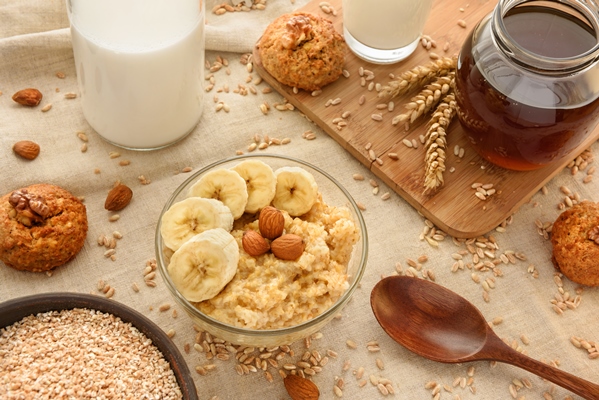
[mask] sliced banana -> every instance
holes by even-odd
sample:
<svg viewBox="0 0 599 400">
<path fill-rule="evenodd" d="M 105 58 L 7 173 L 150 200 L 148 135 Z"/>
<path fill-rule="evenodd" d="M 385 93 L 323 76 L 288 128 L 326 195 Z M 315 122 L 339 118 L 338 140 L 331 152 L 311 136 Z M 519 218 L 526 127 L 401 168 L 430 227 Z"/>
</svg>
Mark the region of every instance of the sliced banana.
<svg viewBox="0 0 599 400">
<path fill-rule="evenodd" d="M 161 234 L 165 245 L 172 250 L 177 250 L 184 243 L 194 236 L 209 229 L 218 228 L 222 228 L 229 232 L 232 228 L 234 219 L 229 207 L 225 206 L 220 200 L 197 197 L 191 197 L 173 204 L 163 215 L 161 221 Z"/>
<path fill-rule="evenodd" d="M 274 197 L 276 189 L 276 178 L 273 170 L 269 165 L 259 160 L 248 159 L 243 161 L 231 168 L 235 171 L 245 180 L 248 193 L 248 200 L 245 208 L 245 212 L 252 214 L 257 212 L 270 204 Z"/>
<path fill-rule="evenodd" d="M 170 276 L 177 290 L 188 300 L 194 302 L 200 302 L 214 297 L 232 280 L 236 273 L 239 259 L 239 248 L 236 240 L 230 233 L 221 228 L 215 228 L 203 232 L 193 237 L 182 245 L 173 255 L 167 269 Z"/>
<path fill-rule="evenodd" d="M 277 180 L 276 192 L 273 201 L 273 206 L 279 209 L 287 211 L 292 216 L 300 216 L 308 212 L 312 207 L 317 199 L 318 187 L 313 175 L 301 167 L 281 167 L 274 172 Z"/>
<path fill-rule="evenodd" d="M 235 171 L 224 168 L 210 171 L 203 175 L 189 190 L 188 197 L 193 197 L 214 198 L 220 200 L 230 209 L 234 219 L 239 218 L 244 212 L 248 199 L 248 193 L 245 180 Z"/>
</svg>

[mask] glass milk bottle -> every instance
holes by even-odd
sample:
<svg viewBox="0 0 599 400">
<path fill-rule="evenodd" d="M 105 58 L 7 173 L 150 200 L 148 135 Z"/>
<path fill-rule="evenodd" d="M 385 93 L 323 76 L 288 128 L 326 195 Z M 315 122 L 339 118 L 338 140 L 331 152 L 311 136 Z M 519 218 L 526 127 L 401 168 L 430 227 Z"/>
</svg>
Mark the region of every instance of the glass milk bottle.
<svg viewBox="0 0 599 400">
<path fill-rule="evenodd" d="M 118 146 L 139 150 L 158 149 L 179 141 L 192 131 L 199 122 L 203 108 L 204 36 L 205 5 L 202 0 L 179 0 L 172 2 L 165 0 L 67 0 L 67 9 L 71 27 L 72 42 L 83 115 L 91 127 L 104 139 Z"/>
<path fill-rule="evenodd" d="M 456 100 L 459 120 L 474 149 L 485 159 L 504 168 L 515 170 L 533 170 L 564 159 L 582 143 L 595 127 L 599 118 L 599 8 L 595 2 L 578 0 L 542 1 L 520 0 L 499 0 L 495 10 L 478 24 L 464 43 L 459 56 L 456 78 Z"/>
</svg>

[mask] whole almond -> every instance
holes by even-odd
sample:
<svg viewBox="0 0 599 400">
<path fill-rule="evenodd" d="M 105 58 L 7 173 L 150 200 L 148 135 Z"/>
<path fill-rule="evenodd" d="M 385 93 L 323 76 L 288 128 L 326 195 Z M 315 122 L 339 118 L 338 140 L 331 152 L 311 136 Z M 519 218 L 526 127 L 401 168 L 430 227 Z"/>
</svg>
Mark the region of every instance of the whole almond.
<svg viewBox="0 0 599 400">
<path fill-rule="evenodd" d="M 266 253 L 270 248 L 268 242 L 257 232 L 253 230 L 245 231 L 242 237 L 242 245 L 247 254 L 253 257 L 257 257 L 261 255 Z"/>
<path fill-rule="evenodd" d="M 28 160 L 33 160 L 39 155 L 40 151 L 40 146 L 36 143 L 32 141 L 25 140 L 17 142 L 13 145 L 13 151 L 19 156 Z"/>
<path fill-rule="evenodd" d="M 106 210 L 113 211 L 117 211 L 121 210 L 127 206 L 130 202 L 133 194 L 131 189 L 127 186 L 123 184 L 119 184 L 112 189 L 111 189 L 107 196 L 104 206 Z"/>
<path fill-rule="evenodd" d="M 267 206 L 262 209 L 259 215 L 259 229 L 261 234 L 265 238 L 273 240 L 282 235 L 284 228 L 285 223 L 285 219 L 281 211 L 276 208 L 271 206 Z"/>
<path fill-rule="evenodd" d="M 295 260 L 301 256 L 305 248 L 305 244 L 303 240 L 300 236 L 293 234 L 285 234 L 272 241 L 271 246 L 271 250 L 274 255 L 278 258 L 285 260 Z"/>
<path fill-rule="evenodd" d="M 39 90 L 32 88 L 28 88 L 21 90 L 17 91 L 12 97 L 13 101 L 17 102 L 17 103 L 25 106 L 34 107 L 38 105 L 41 101 L 43 96 Z"/>
<path fill-rule="evenodd" d="M 319 390 L 315 383 L 308 379 L 301 377 L 297 375 L 289 374 L 284 379 L 284 384 L 287 391 L 290 397 L 294 400 L 318 400 L 320 395 Z"/>
</svg>

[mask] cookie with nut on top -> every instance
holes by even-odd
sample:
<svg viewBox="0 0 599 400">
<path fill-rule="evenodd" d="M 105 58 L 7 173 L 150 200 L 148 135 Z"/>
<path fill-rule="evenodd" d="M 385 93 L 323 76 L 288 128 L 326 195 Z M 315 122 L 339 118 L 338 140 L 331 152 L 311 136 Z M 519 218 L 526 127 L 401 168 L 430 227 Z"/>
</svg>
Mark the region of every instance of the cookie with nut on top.
<svg viewBox="0 0 599 400">
<path fill-rule="evenodd" d="M 51 270 L 66 263 L 76 256 L 83 246 L 87 235 L 88 225 L 85 205 L 68 191 L 60 187 L 49 184 L 37 184 L 11 191 L 0 198 L 0 261 L 6 265 L 15 269 L 36 272 L 43 272 Z"/>
<path fill-rule="evenodd" d="M 331 21 L 325 18 L 310 13 L 296 12 L 282 15 L 267 26 L 266 30 L 256 45 L 260 60 L 265 70 L 281 83 L 295 88 L 310 91 L 318 90 L 335 81 L 342 75 L 346 45 L 342 35 L 336 31 Z"/>
</svg>

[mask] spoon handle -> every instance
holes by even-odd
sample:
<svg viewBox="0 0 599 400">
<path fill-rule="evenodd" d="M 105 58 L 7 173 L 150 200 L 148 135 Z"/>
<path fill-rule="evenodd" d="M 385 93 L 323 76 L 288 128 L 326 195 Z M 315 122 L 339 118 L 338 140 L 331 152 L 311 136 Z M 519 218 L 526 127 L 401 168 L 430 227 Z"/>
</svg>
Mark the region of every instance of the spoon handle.
<svg viewBox="0 0 599 400">
<path fill-rule="evenodd" d="M 595 400 L 599 400 L 599 385 L 578 377 L 566 372 L 531 358 L 513 349 L 507 345 L 498 337 L 494 333 L 488 337 L 486 350 L 488 350 L 493 359 L 519 367 L 569 390 L 574 393 L 586 399 Z"/>
</svg>

